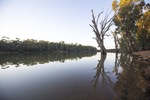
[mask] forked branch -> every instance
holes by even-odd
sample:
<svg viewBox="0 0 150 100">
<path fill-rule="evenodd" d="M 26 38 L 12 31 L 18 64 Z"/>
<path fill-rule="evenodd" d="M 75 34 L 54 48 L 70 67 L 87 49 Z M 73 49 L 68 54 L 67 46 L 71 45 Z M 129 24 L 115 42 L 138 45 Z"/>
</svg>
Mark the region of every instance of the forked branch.
<svg viewBox="0 0 150 100">
<path fill-rule="evenodd" d="M 110 29 L 110 28 L 113 24 L 113 17 L 109 19 L 109 17 L 110 13 L 105 15 L 106 16 L 102 19 L 101 19 L 100 23 L 99 21 L 100 15 L 104 12 L 99 13 L 97 17 L 95 17 L 94 12 L 95 11 L 91 10 L 92 14 L 92 25 L 90 23 L 91 28 L 92 26 L 93 31 L 94 32 L 96 36 L 96 40 L 98 44 L 99 48 L 100 46 L 101 52 L 102 54 L 106 54 L 106 50 L 104 44 L 104 37 L 107 36 L 109 35 L 107 34 L 106 34 Z"/>
</svg>

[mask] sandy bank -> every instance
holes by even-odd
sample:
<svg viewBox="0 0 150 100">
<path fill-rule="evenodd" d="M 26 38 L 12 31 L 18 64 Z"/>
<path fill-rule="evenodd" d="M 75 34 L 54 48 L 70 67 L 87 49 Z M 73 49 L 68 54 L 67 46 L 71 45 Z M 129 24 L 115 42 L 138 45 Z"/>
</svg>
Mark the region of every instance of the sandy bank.
<svg viewBox="0 0 150 100">
<path fill-rule="evenodd" d="M 150 60 L 150 50 L 148 51 L 144 51 L 134 52 L 133 55 L 136 55 L 143 58 L 149 58 Z"/>
</svg>

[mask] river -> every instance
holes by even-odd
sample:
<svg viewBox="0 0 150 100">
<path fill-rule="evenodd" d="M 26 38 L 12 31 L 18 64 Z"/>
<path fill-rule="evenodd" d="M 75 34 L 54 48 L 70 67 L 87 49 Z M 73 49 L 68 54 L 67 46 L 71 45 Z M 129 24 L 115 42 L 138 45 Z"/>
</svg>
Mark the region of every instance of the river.
<svg viewBox="0 0 150 100">
<path fill-rule="evenodd" d="M 142 96 L 142 90 L 145 85 L 148 82 L 144 80 L 139 71 L 139 64 L 135 63 L 132 58 L 125 55 L 112 53 L 107 53 L 107 56 L 103 56 L 99 53 L 95 54 L 14 54 L 4 55 L 0 57 L 0 100 L 121 100 L 140 100 Z"/>
</svg>

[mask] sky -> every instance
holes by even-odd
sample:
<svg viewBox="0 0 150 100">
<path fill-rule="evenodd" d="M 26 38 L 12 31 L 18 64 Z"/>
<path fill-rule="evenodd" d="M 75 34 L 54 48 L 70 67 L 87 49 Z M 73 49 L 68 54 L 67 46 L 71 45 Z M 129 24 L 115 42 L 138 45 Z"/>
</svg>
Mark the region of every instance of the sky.
<svg viewBox="0 0 150 100">
<path fill-rule="evenodd" d="M 91 22 L 92 18 L 91 13 L 91 9 L 93 9 L 96 15 L 104 10 L 104 14 L 100 17 L 100 19 L 104 17 L 105 13 L 107 10 L 111 11 L 111 6 L 112 0 L 0 0 L 0 38 L 4 37 L 2 36 L 6 36 L 11 39 L 20 38 L 21 40 L 28 39 L 44 40 L 52 42 L 58 42 L 63 41 L 66 43 L 76 43 L 84 45 L 88 45 L 97 47 L 98 46 L 96 42 L 93 38 L 95 35 L 92 29 L 89 25 Z M 111 37 L 106 37 L 105 42 L 106 48 L 114 48 L 113 36 L 109 36 Z"/>
</svg>

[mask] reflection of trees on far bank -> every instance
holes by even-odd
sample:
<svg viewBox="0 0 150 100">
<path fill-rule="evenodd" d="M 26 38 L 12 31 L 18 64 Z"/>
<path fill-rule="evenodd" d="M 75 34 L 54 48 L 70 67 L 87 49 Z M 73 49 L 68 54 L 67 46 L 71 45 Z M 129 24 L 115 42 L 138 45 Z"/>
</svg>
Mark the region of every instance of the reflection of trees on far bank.
<svg viewBox="0 0 150 100">
<path fill-rule="evenodd" d="M 25 53 L 9 54 L 4 54 L 0 56 L 0 65 L 2 69 L 4 69 L 8 68 L 12 65 L 16 65 L 14 66 L 19 67 L 20 65 L 21 64 L 29 66 L 40 64 L 48 63 L 50 62 L 54 62 L 56 61 L 64 63 L 66 59 L 67 60 L 74 60 L 81 59 L 83 57 L 89 57 L 94 55 L 97 53 L 85 52 L 81 52 L 83 53 L 77 52 L 74 52 L 70 53 Z"/>
<path fill-rule="evenodd" d="M 94 90 L 99 92 L 100 97 L 101 96 L 100 98 L 105 100 L 106 99 L 111 99 L 113 97 L 112 90 L 114 86 L 114 84 L 110 78 L 109 76 L 110 72 L 106 72 L 104 65 L 104 63 L 106 59 L 106 56 L 108 55 L 101 55 L 100 61 L 99 59 L 96 69 L 95 67 L 96 71 L 96 73 L 93 80 L 91 82 L 92 85 Z M 99 80 L 100 78 L 100 82 Z"/>
</svg>

